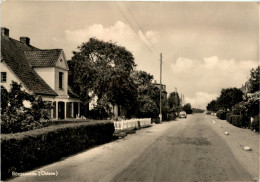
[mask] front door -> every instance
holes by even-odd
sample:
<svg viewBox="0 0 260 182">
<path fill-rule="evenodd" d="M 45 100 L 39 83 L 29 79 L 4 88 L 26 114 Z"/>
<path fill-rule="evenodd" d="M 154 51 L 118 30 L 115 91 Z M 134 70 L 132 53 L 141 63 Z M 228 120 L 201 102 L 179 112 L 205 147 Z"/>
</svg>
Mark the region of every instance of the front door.
<svg viewBox="0 0 260 182">
<path fill-rule="evenodd" d="M 65 103 L 63 102 L 58 102 L 58 118 L 61 119 L 65 119 Z"/>
</svg>

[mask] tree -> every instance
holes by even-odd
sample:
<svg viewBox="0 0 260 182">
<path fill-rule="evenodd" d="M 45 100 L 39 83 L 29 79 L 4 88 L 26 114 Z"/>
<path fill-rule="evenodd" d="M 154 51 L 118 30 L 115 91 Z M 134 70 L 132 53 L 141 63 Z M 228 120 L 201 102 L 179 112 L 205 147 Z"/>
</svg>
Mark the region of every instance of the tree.
<svg viewBox="0 0 260 182">
<path fill-rule="evenodd" d="M 217 100 L 217 104 L 218 102 L 219 106 L 225 110 L 230 109 L 228 110 L 232 110 L 232 107 L 236 104 L 242 101 L 243 99 L 243 93 L 240 89 L 236 88 L 229 88 L 225 89 L 222 89 L 220 97 Z"/>
<path fill-rule="evenodd" d="M 181 111 L 180 110 L 181 106 L 181 102 L 178 92 L 171 92 L 169 95 L 168 100 L 168 104 L 170 111 L 175 112 Z"/>
<path fill-rule="evenodd" d="M 134 58 L 131 52 L 130 52 L 123 47 L 119 46 L 114 43 L 101 41 L 94 38 L 90 38 L 88 42 L 84 43 L 78 47 L 79 51 L 78 52 L 74 51 L 74 55 L 70 64 L 71 74 L 73 78 L 70 81 L 74 89 L 79 95 L 82 102 L 86 105 L 90 102 L 93 97 L 98 96 L 98 104 L 106 107 L 108 104 L 117 105 L 121 108 L 124 108 L 126 115 L 131 115 L 133 111 L 134 103 L 137 96 L 137 91 L 133 80 L 130 75 L 136 65 L 135 66 Z"/>
<path fill-rule="evenodd" d="M 192 114 L 192 108 L 190 103 L 188 103 L 183 106 L 183 110 L 188 114 Z"/>
<path fill-rule="evenodd" d="M 52 108 L 51 104 L 44 102 L 41 97 L 39 97 L 30 94 L 22 90 L 22 85 L 15 82 L 12 82 L 10 91 L 8 92 L 2 85 L 1 88 L 1 131 L 3 133 L 13 133 L 25 131 L 34 129 L 42 127 L 40 120 L 41 118 L 48 119 L 48 115 L 47 110 Z M 31 104 L 31 107 L 25 107 L 24 102 L 26 101 Z"/>
<path fill-rule="evenodd" d="M 212 100 L 209 104 L 208 102 L 207 108 L 206 106 L 207 110 L 215 112 L 219 111 L 218 110 L 217 101 L 216 100 Z"/>
<path fill-rule="evenodd" d="M 249 85 L 250 88 L 249 88 L 252 94 L 253 93 L 257 91 L 259 91 L 259 84 L 260 86 L 259 78 L 260 70 L 260 66 L 257 67 L 257 68 L 250 70 L 250 77 L 249 81 L 250 85 L 249 83 L 250 87 Z"/>
<path fill-rule="evenodd" d="M 134 71 L 131 75 L 137 88 L 138 95 L 137 98 L 136 116 L 140 118 L 145 118 L 149 117 L 154 118 L 158 117 L 159 113 L 159 108 L 156 101 L 157 101 L 156 94 L 156 90 L 152 83 L 153 76 L 148 73 L 144 71 Z"/>
</svg>

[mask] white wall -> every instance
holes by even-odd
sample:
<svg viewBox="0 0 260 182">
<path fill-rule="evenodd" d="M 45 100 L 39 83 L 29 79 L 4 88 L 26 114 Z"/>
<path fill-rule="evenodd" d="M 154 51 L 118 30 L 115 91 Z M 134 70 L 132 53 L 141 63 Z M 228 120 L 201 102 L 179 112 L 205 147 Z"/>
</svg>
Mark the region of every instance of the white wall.
<svg viewBox="0 0 260 182">
<path fill-rule="evenodd" d="M 45 67 L 43 68 L 34 68 L 34 69 L 38 75 L 39 74 L 42 79 L 60 96 L 68 96 L 68 72 L 67 70 L 55 67 Z M 60 89 L 59 86 L 59 72 L 63 72 L 63 89 Z"/>
<path fill-rule="evenodd" d="M 6 72 L 6 77 L 7 79 L 5 83 L 1 83 L 1 85 L 5 87 L 8 91 L 10 90 L 10 86 L 12 82 L 13 81 L 18 82 L 16 83 L 20 84 L 22 83 L 20 79 L 16 76 L 6 64 L 7 63 L 1 62 L 0 63 L 1 72 Z M 25 90 L 26 92 L 30 92 L 29 91 L 23 84 L 22 90 Z"/>
<path fill-rule="evenodd" d="M 34 69 L 39 76 L 54 90 L 55 88 L 55 68 L 53 67 L 46 67 L 42 68 L 34 68 Z"/>
<path fill-rule="evenodd" d="M 54 89 L 56 93 L 60 96 L 67 96 L 68 94 L 68 71 L 63 69 L 57 68 L 55 68 L 55 89 Z M 63 72 L 63 89 L 60 89 L 59 86 L 59 72 Z"/>
</svg>

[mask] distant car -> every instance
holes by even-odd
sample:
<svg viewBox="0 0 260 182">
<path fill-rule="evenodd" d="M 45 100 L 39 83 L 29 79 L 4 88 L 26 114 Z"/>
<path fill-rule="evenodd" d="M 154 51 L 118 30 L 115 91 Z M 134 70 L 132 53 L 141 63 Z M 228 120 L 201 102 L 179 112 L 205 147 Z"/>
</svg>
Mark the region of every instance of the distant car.
<svg viewBox="0 0 260 182">
<path fill-rule="evenodd" d="M 185 111 L 181 111 L 179 114 L 179 117 L 182 118 L 186 118 L 187 116 L 186 112 Z"/>
</svg>

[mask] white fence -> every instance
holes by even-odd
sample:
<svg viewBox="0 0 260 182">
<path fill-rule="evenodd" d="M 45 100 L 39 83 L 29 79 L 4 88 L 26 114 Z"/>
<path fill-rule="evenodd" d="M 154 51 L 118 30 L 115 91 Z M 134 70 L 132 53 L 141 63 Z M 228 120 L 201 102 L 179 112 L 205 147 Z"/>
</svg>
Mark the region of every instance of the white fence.
<svg viewBox="0 0 260 182">
<path fill-rule="evenodd" d="M 141 119 L 134 119 L 124 120 L 118 121 L 114 121 L 114 124 L 115 130 L 126 130 L 138 128 L 138 121 L 140 122 L 140 126 L 142 127 L 146 127 L 151 125 L 151 118 L 145 118 Z"/>
</svg>

